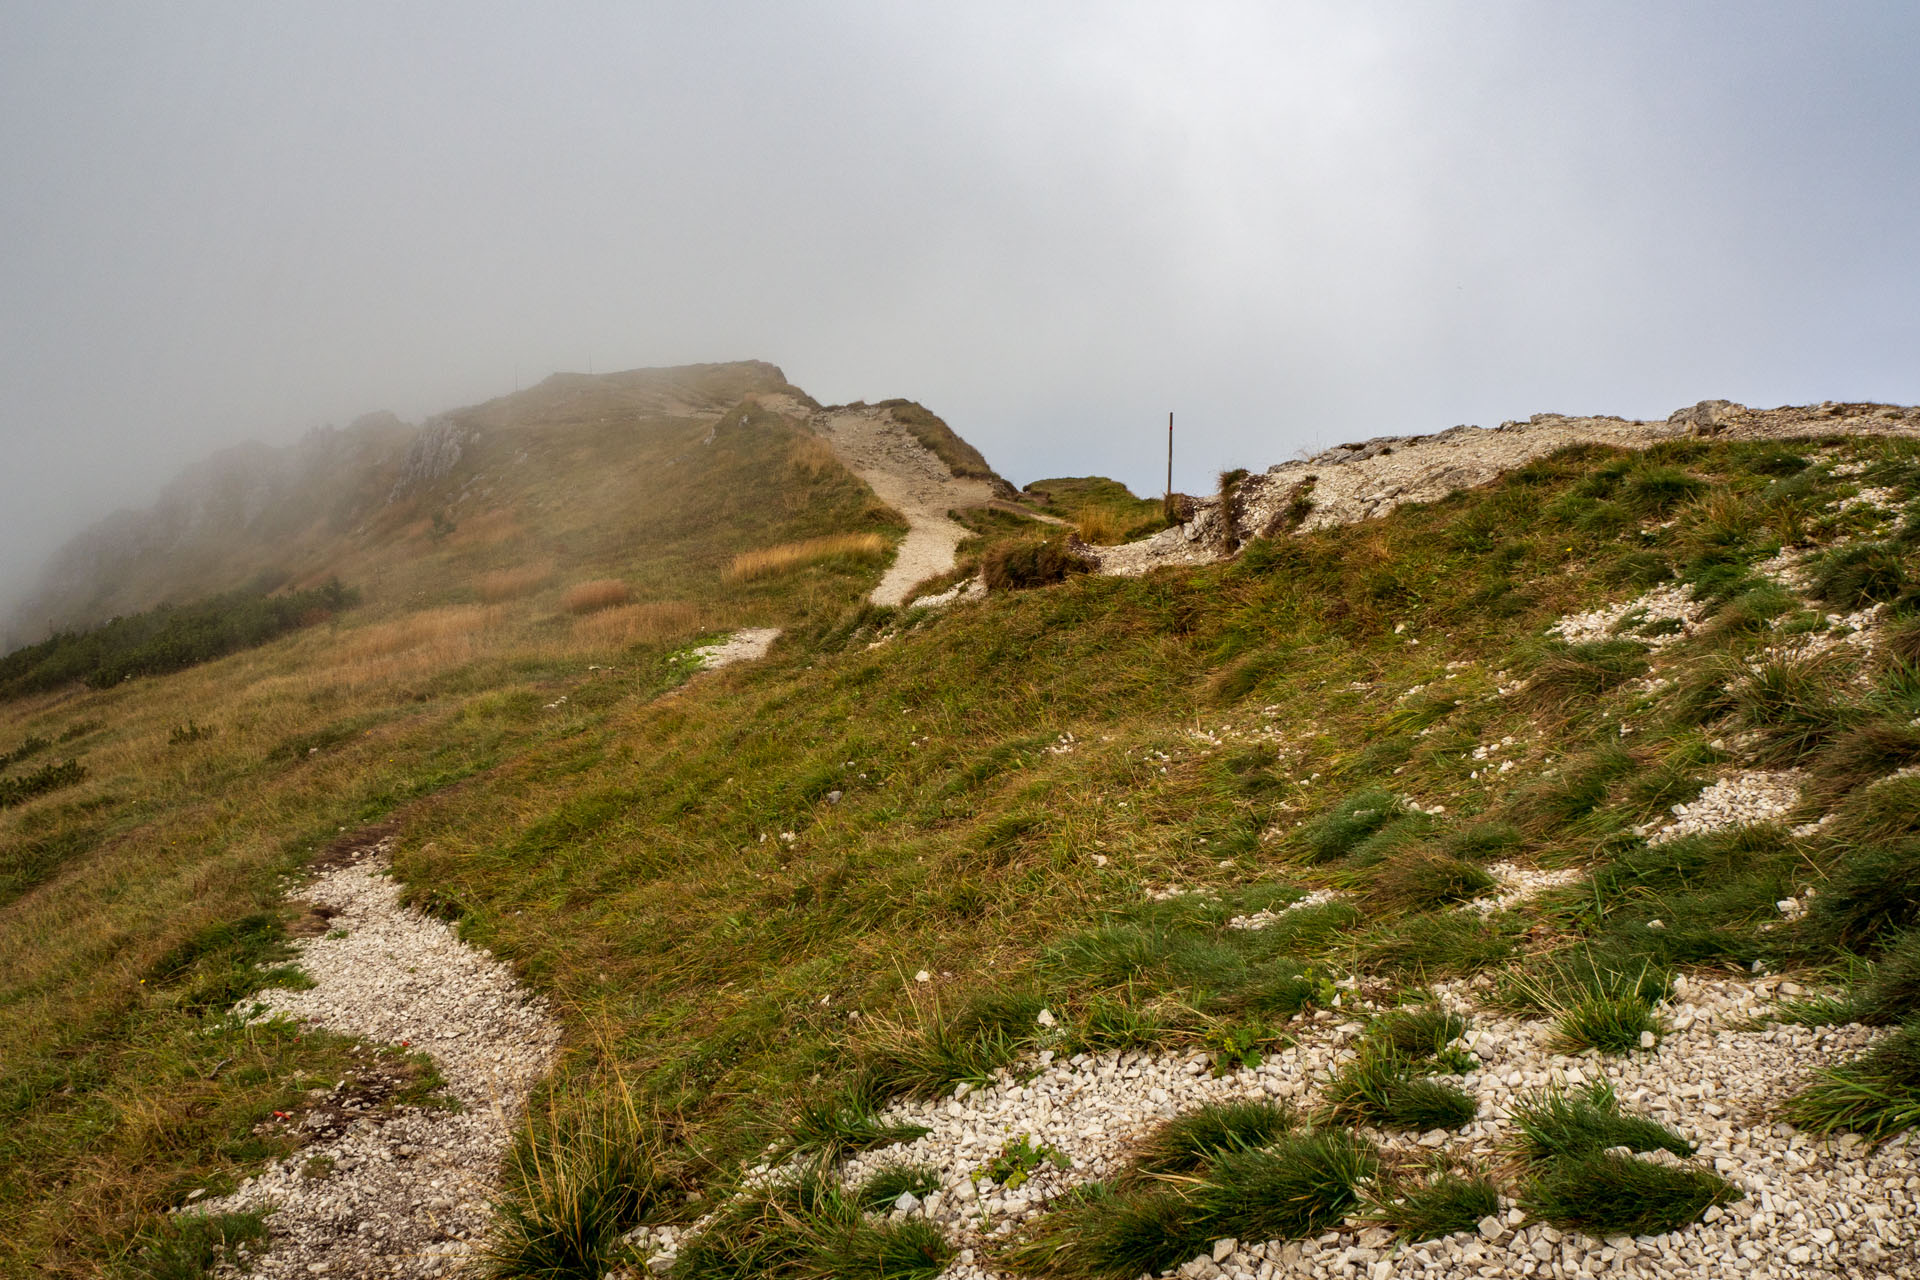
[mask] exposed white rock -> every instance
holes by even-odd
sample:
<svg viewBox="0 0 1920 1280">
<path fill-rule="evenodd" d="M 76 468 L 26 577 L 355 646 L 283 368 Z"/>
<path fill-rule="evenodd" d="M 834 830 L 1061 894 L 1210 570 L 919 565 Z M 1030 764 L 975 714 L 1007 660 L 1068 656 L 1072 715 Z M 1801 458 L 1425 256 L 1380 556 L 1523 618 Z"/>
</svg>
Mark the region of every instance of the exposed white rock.
<svg viewBox="0 0 1920 1280">
<path fill-rule="evenodd" d="M 781 633 L 780 628 L 750 628 L 735 632 L 725 640 L 697 648 L 693 652 L 702 669 L 711 670 L 746 661 L 754 661 L 765 657 L 771 646 Z"/>
</svg>

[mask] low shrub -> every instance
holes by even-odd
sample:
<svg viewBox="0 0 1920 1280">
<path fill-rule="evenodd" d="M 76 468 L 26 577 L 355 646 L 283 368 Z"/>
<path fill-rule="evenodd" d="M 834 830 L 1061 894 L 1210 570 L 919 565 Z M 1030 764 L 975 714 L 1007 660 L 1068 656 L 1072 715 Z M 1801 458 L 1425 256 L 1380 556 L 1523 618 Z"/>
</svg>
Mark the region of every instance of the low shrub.
<svg viewBox="0 0 1920 1280">
<path fill-rule="evenodd" d="M 183 724 L 174 726 L 169 732 L 168 745 L 188 745 L 209 739 L 214 736 L 216 731 L 213 726 L 199 724 L 190 718 Z"/>
<path fill-rule="evenodd" d="M 63 763 L 49 763 L 30 773 L 10 778 L 0 777 L 0 809 L 16 806 L 55 790 L 77 784 L 85 778 L 87 770 L 76 761 L 71 759 Z"/>
<path fill-rule="evenodd" d="M 317 588 L 274 596 L 252 588 L 216 596 L 183 606 L 163 605 L 147 612 L 123 616 L 87 630 L 65 632 L 0 657 L 0 699 L 12 699 L 78 682 L 102 689 L 134 677 L 167 674 L 265 643 L 285 633 L 329 619 L 358 601 L 358 594 L 331 579 Z"/>
<path fill-rule="evenodd" d="M 987 550 L 981 561 L 982 580 L 989 590 L 1020 590 L 1059 583 L 1072 576 L 1090 573 L 1094 567 L 1091 561 L 1080 555 L 1064 540 L 1049 539 L 1042 541 L 1022 541 L 1001 543 Z"/>
</svg>

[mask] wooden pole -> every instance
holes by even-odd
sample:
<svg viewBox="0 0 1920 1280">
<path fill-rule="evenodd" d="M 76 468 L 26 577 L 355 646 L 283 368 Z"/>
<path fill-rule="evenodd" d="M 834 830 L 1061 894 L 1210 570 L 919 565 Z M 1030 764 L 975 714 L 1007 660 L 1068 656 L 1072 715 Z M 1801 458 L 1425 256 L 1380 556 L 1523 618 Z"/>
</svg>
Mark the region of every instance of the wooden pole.
<svg viewBox="0 0 1920 1280">
<path fill-rule="evenodd" d="M 1168 424 L 1167 474 L 1164 513 L 1167 519 L 1171 520 L 1174 515 L 1174 509 L 1172 485 L 1174 414 L 1169 410 Z"/>
</svg>

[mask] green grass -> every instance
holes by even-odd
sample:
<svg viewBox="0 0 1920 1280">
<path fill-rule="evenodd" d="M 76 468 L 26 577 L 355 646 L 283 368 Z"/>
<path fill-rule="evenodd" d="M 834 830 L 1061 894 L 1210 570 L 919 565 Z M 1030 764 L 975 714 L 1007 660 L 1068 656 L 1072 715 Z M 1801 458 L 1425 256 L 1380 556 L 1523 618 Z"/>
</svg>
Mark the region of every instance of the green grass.
<svg viewBox="0 0 1920 1280">
<path fill-rule="evenodd" d="M 1619 1054 L 1650 1047 L 1645 1037 L 1658 1037 L 1663 1029 L 1647 1003 L 1631 996 L 1621 997 L 1587 996 L 1576 1001 L 1559 1013 L 1555 1020 L 1555 1045 L 1558 1051 L 1571 1054 L 1590 1049 L 1606 1054 Z"/>
<path fill-rule="evenodd" d="M 629 1254 L 620 1237 L 651 1213 L 670 1187 L 663 1165 L 663 1144 L 635 1112 L 632 1097 L 621 1090 L 617 1098 L 599 1098 L 586 1109 L 548 1113 L 525 1131 L 507 1161 L 505 1190 L 493 1231 L 480 1252 L 478 1272 L 492 1280 L 535 1280 L 542 1277 L 602 1275 Z"/>
<path fill-rule="evenodd" d="M 871 1176 L 854 1191 L 854 1199 L 862 1210 L 869 1213 L 882 1213 L 892 1210 L 903 1194 L 910 1194 L 922 1201 L 941 1187 L 938 1171 L 925 1166 L 899 1165 L 882 1169 Z"/>
<path fill-rule="evenodd" d="M 1683 1157 L 1692 1156 L 1695 1146 L 1679 1134 L 1651 1120 L 1623 1113 L 1612 1087 L 1602 1081 L 1579 1091 L 1551 1088 L 1518 1100 L 1512 1110 L 1518 1153 L 1529 1162 L 1593 1155 L 1621 1145 L 1637 1152 L 1661 1150 Z"/>
<path fill-rule="evenodd" d="M 1534 671 L 1516 644 L 1561 617 L 1682 571 L 1759 607 L 1749 569 L 1778 545 L 1774 523 L 1826 491 L 1770 499 L 1769 446 L 1717 443 L 1654 459 L 1748 505 L 1671 501 L 1668 530 L 1618 519 L 1670 501 L 1610 449 L 1559 454 L 1488 486 L 1352 527 L 1254 539 L 1236 561 L 1121 580 L 1086 576 L 937 615 L 865 608 L 874 569 L 825 566 L 742 584 L 722 579 L 740 552 L 837 533 L 898 528 L 794 426 L 750 405 L 714 424 L 617 412 L 589 395 L 586 420 L 501 418 L 473 459 L 501 488 L 434 541 L 424 522 L 452 496 L 378 526 L 340 562 L 343 579 L 382 587 L 344 619 L 172 676 L 0 707 L 0 742 L 70 739 L 87 777 L 0 815 L 0 881 L 15 897 L 0 936 L 0 1080 L 10 1125 L 0 1137 L 0 1266 L 80 1276 L 204 1179 L 240 1178 L 278 1151 L 250 1134 L 260 1112 L 344 1065 L 337 1044 L 259 1040 L 208 1089 L 205 1076 L 243 1041 L 205 1028 L 216 1001 L 279 963 L 207 952 L 161 983 L 149 977 L 177 946 L 262 915 L 261 943 L 284 936 L 278 886 L 343 827 L 397 817 L 397 876 L 410 896 L 507 961 L 549 1001 L 571 1036 L 558 1105 L 586 1109 L 576 1082 L 616 1070 L 673 1130 L 674 1204 L 721 1204 L 785 1118 L 800 1117 L 819 1152 L 868 1142 L 877 1101 L 900 1091 L 934 1098 L 1046 1049 L 1057 1057 L 1138 1046 L 1237 1061 L 1301 1030 L 1286 1019 L 1330 1004 L 1349 973 L 1392 988 L 1523 963 L 1555 1000 L 1656 999 L 1678 966 L 1883 958 L 1908 922 L 1895 892 L 1874 894 L 1870 855 L 1896 861 L 1916 830 L 1912 787 L 1851 782 L 1837 820 L 1812 841 L 1638 851 L 1628 829 L 1723 763 L 1696 746 L 1742 729 L 1731 668 L 1683 729 L 1676 691 L 1649 695 L 1633 681 L 1646 645 L 1567 654 L 1536 696 L 1495 693 Z M 1391 916 L 1352 898 L 1237 931 L 1230 918 L 1397 873 L 1415 850 L 1474 865 L 1497 857 L 1599 870 L 1593 886 L 1484 918 L 1423 889 Z M 1134 1187 L 1083 1198 L 1116 1244 L 1100 1266 L 1128 1267 L 1218 1229 L 1198 1195 Z M 846 1267 L 839 1213 L 763 1205 L 710 1259 Z M 684 634 L 601 642 L 557 606 L 569 583 L 616 576 L 644 602 L 701 601 Z M 1841 686 L 1803 761 L 1858 772 L 1840 752 L 1854 729 L 1896 722 L 1903 685 L 1888 675 L 1873 692 Z M 688 682 L 670 656 L 701 635 L 761 621 L 789 629 L 768 661 Z M 1663 672 L 1687 680 L 1716 652 L 1741 665 L 1767 636 L 1741 629 L 1660 649 Z M 1828 933 L 1777 928 L 1771 898 L 1816 882 L 1844 908 Z M 553 583 L 483 608 L 479 577 L 552 556 Z M 1472 749 L 1509 734 L 1528 746 L 1513 774 L 1472 779 Z M 636 509 L 629 477 L 671 467 L 685 479 Z M 218 723 L 217 738 L 169 748 L 171 729 Z M 1877 440 L 1862 455 L 1894 459 L 1906 445 Z"/>
<path fill-rule="evenodd" d="M 1284 1133 L 1263 1147 L 1234 1147 L 1213 1153 L 1204 1172 L 1160 1185 L 1120 1191 L 1098 1184 L 1069 1195 L 1020 1233 L 1003 1252 L 1004 1261 L 1020 1274 L 1123 1280 L 1172 1268 L 1202 1253 L 1213 1241 L 1230 1236 L 1246 1240 L 1299 1239 L 1316 1235 L 1350 1216 L 1361 1204 L 1361 1186 L 1375 1175 L 1379 1161 L 1370 1146 L 1338 1129 Z"/>
<path fill-rule="evenodd" d="M 264 1211 L 241 1214 L 183 1214 L 148 1227 L 134 1240 L 126 1258 L 114 1269 L 117 1275 L 144 1280 L 208 1280 L 222 1265 L 246 1268 L 234 1251 L 241 1246 L 259 1246 L 267 1236 Z"/>
<path fill-rule="evenodd" d="M 1416 1064 L 1389 1052 L 1365 1050 L 1333 1076 L 1321 1091 L 1327 1122 L 1340 1125 L 1369 1125 L 1391 1130 L 1422 1132 L 1435 1129 L 1456 1129 L 1471 1121 L 1477 1112 L 1476 1100 L 1456 1087 L 1426 1078 Z"/>
<path fill-rule="evenodd" d="M 1299 1123 L 1289 1107 L 1281 1103 L 1255 1100 L 1212 1103 L 1165 1122 L 1142 1140 L 1132 1153 L 1129 1167 L 1132 1172 L 1145 1175 L 1188 1173 L 1205 1167 L 1223 1152 L 1257 1149 L 1293 1130 Z"/>
<path fill-rule="evenodd" d="M 1676 1168 L 1641 1159 L 1602 1152 L 1555 1160 L 1533 1176 L 1522 1190 L 1521 1201 L 1532 1214 L 1556 1226 L 1580 1230 L 1594 1237 L 1660 1235 L 1698 1221 L 1708 1208 L 1743 1198 L 1743 1192 L 1717 1175 L 1701 1169 Z"/>
<path fill-rule="evenodd" d="M 1500 1194 L 1495 1182 L 1483 1173 L 1441 1170 L 1418 1182 L 1397 1184 L 1390 1195 L 1376 1202 L 1373 1219 L 1393 1229 L 1397 1237 L 1410 1244 L 1439 1239 L 1449 1235 L 1476 1231 L 1480 1220 L 1500 1212 Z"/>
<path fill-rule="evenodd" d="M 1821 1134 L 1848 1130 L 1878 1142 L 1920 1125 L 1920 1018 L 1897 1028 L 1853 1061 L 1818 1073 L 1817 1079 L 1790 1099 L 1784 1109 L 1784 1116 L 1797 1127 Z"/>
<path fill-rule="evenodd" d="M 747 1192 L 721 1208 L 714 1221 L 683 1244 L 668 1274 L 678 1280 L 821 1280 L 927 1280 L 942 1271 L 952 1250 L 939 1229 L 924 1218 L 876 1219 L 866 1216 L 856 1195 L 810 1175 L 773 1188 Z"/>
</svg>

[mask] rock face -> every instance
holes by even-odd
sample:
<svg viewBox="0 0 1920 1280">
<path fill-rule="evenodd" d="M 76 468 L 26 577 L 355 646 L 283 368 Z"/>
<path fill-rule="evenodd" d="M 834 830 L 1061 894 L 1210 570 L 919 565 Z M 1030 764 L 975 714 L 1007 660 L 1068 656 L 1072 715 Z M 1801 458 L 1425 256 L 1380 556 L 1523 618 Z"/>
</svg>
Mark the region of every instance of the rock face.
<svg viewBox="0 0 1920 1280">
<path fill-rule="evenodd" d="M 1668 419 L 1670 425 L 1687 427 L 1695 436 L 1714 436 L 1739 421 L 1748 411 L 1746 407 L 1724 400 L 1702 400 L 1690 408 L 1675 411 Z"/>
<path fill-rule="evenodd" d="M 448 418 L 440 418 L 425 424 L 408 446 L 401 462 L 399 474 L 387 499 L 390 503 L 411 492 L 425 488 L 451 473 L 461 458 L 465 445 L 479 435 L 478 430 Z"/>
</svg>

